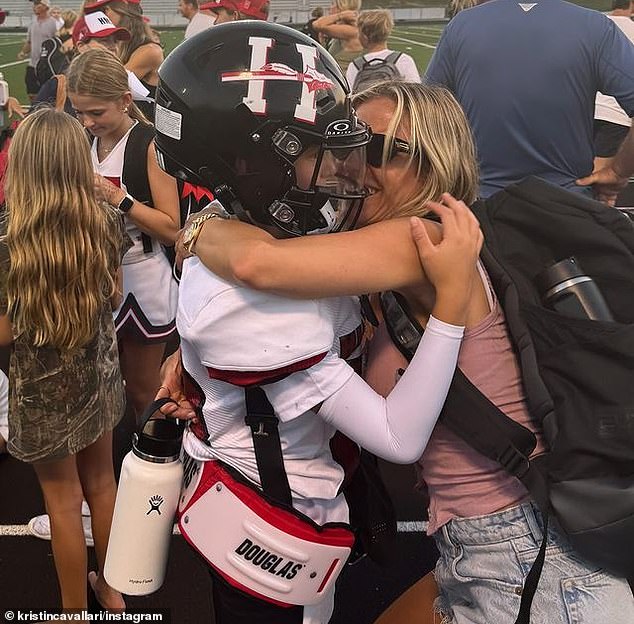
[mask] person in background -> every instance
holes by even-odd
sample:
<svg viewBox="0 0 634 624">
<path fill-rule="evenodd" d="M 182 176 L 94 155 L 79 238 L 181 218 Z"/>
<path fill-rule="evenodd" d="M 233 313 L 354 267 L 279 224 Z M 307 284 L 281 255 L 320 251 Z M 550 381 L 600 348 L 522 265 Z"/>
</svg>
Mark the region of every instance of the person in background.
<svg viewBox="0 0 634 624">
<path fill-rule="evenodd" d="M 456 97 L 466 112 L 476 140 L 481 171 L 481 196 L 485 197 L 532 174 L 569 190 L 590 194 L 591 185 L 598 199 L 611 204 L 634 170 L 634 133 L 630 132 L 612 164 L 593 172 L 594 147 L 593 140 L 594 105 L 597 91 L 614 96 L 630 118 L 634 113 L 634 47 L 613 21 L 601 13 L 560 0 L 549 0 L 526 4 L 508 0 L 484 3 L 459 13 L 446 26 L 426 72 L 425 81 L 447 87 Z"/>
<path fill-rule="evenodd" d="M 74 48 L 72 37 L 72 33 L 74 25 L 78 18 L 77 13 L 71 10 L 67 10 L 60 14 L 63 20 L 62 26 L 54 37 L 45 41 L 42 45 L 40 58 L 36 66 L 36 75 L 39 82 L 42 86 L 53 76 L 64 72 L 70 63 Z M 37 96 L 34 102 L 37 103 Z"/>
<path fill-rule="evenodd" d="M 215 19 L 207 14 L 200 12 L 197 0 L 179 0 L 178 6 L 178 10 L 181 15 L 189 21 L 185 31 L 184 38 L 187 39 L 215 24 Z"/>
<path fill-rule="evenodd" d="M 610 165 L 631 127 L 631 119 L 625 112 L 614 98 L 599 92 L 596 97 L 594 121 L 594 146 L 595 150 L 594 169 L 598 170 Z M 632 19 L 632 5 L 630 0 L 613 0 L 613 10 L 607 15 L 625 35 L 634 44 L 634 23 Z M 634 206 L 633 190 L 627 187 L 618 197 L 616 203 L 618 205 Z"/>
<path fill-rule="evenodd" d="M 420 74 L 413 58 L 408 54 L 388 49 L 387 42 L 394 26 L 394 21 L 391 11 L 384 9 L 362 11 L 359 15 L 357 22 L 359 31 L 359 37 L 365 51 L 363 55 L 354 60 L 348 67 L 346 77 L 353 93 L 357 92 L 369 86 L 374 82 L 385 79 L 400 79 L 410 82 L 421 82 Z M 383 65 L 382 61 L 397 57 L 390 68 L 377 69 Z M 361 80 L 367 71 L 368 76 L 365 80 Z M 372 68 L 368 71 L 365 67 Z"/>
<path fill-rule="evenodd" d="M 142 9 L 139 1 L 111 0 L 97 0 L 85 4 L 84 13 L 91 13 L 95 11 L 103 11 L 115 26 L 125 28 L 130 34 L 130 39 L 122 42 L 118 45 L 117 55 L 126 68 L 134 73 L 148 91 L 149 102 L 139 102 L 139 108 L 150 122 L 154 120 L 154 102 L 156 87 L 158 83 L 158 69 L 164 58 L 163 49 L 156 39 L 156 35 L 144 18 Z"/>
<path fill-rule="evenodd" d="M 447 11 L 447 16 L 450 20 L 454 18 L 460 11 L 476 6 L 478 4 L 478 0 L 450 0 L 448 4 Z"/>
<path fill-rule="evenodd" d="M 309 36 L 325 47 L 327 43 L 327 39 L 324 35 L 319 33 L 314 30 L 313 25 L 314 21 L 324 16 L 324 11 L 322 7 L 315 7 L 311 13 L 311 17 L 306 24 L 302 27 L 301 32 Z"/>
<path fill-rule="evenodd" d="M 55 19 L 49 15 L 50 0 L 33 0 L 33 10 L 34 16 L 28 28 L 26 41 L 17 56 L 19 61 L 28 57 L 29 61 L 26 69 L 25 80 L 26 90 L 30 101 L 32 102 L 36 96 L 41 85 L 37 77 L 35 69 L 40 58 L 42 44 L 48 39 L 54 37 L 58 29 L 58 25 Z"/>
<path fill-rule="evenodd" d="M 62 16 L 62 8 L 56 5 L 50 8 L 50 16 L 55 19 L 59 30 L 63 27 L 64 22 L 64 18 Z"/>
<path fill-rule="evenodd" d="M 330 8 L 330 13 L 319 18 L 312 22 L 312 29 L 317 33 L 329 38 L 328 50 L 337 61 L 345 74 L 350 63 L 363 52 L 363 47 L 360 41 L 357 25 L 358 12 L 361 8 L 361 0 L 335 0 Z"/>
<path fill-rule="evenodd" d="M 95 12 L 81 17 L 76 21 L 72 33 L 71 42 L 79 55 L 89 49 L 97 47 L 104 48 L 115 54 L 119 43 L 130 39 L 130 34 L 126 29 L 115 26 L 103 12 Z M 70 114 L 75 114 L 67 95 L 65 73 L 67 67 L 60 74 L 54 75 L 42 85 L 34 101 L 34 106 L 45 104 L 53 106 Z M 138 85 L 138 89 L 142 90 L 138 97 L 146 96 L 147 92 L 133 74 L 129 71 L 129 79 L 131 76 Z"/>
<path fill-rule="evenodd" d="M 215 19 L 215 24 L 219 24 L 246 19 L 253 19 L 265 21 L 268 19 L 269 9 L 269 0 L 213 0 L 200 5 L 200 10 Z"/>
<path fill-rule="evenodd" d="M 53 554 L 63 609 L 87 609 L 87 554 L 80 512 L 83 496 L 90 506 L 98 569 L 103 570 L 116 493 L 112 454 L 112 430 L 123 415 L 125 403 L 111 310 L 120 296 L 119 268 L 127 240 L 117 211 L 97 200 L 88 144 L 83 127 L 72 116 L 47 108 L 32 113 L 19 126 L 11 144 L 6 183 L 6 214 L 0 248 L 0 345 L 14 344 L 10 364 L 8 450 L 14 457 L 33 465 L 51 521 Z M 125 608 L 121 594 L 108 586 L 101 574 L 91 573 L 88 578 L 103 608 Z M 58 227 L 42 226 L 54 222 Z"/>
</svg>

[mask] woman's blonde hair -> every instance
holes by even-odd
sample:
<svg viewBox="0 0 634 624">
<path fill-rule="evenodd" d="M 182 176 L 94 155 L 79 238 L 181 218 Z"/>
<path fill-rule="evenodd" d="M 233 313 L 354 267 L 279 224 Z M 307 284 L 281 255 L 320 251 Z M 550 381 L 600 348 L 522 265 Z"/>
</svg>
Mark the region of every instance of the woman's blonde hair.
<svg viewBox="0 0 634 624">
<path fill-rule="evenodd" d="M 386 133 L 383 161 L 385 167 L 399 128 L 404 127 L 409 131 L 410 165 L 414 167 L 420 182 L 414 194 L 400 203 L 395 209 L 390 211 L 390 216 L 422 216 L 427 213 L 426 202 L 439 200 L 442 193 L 447 192 L 468 204 L 476 200 L 478 187 L 478 172 L 474 142 L 467 120 L 461 107 L 450 92 L 441 87 L 397 81 L 380 83 L 353 96 L 354 107 L 378 98 L 385 98 L 395 103 L 395 110 Z"/>
<path fill-rule="evenodd" d="M 143 11 L 139 3 L 129 3 L 123 0 L 114 0 L 106 5 L 121 17 L 118 27 L 126 28 L 131 35 L 129 40 L 120 42 L 119 47 L 120 52 L 119 57 L 124 65 L 128 62 L 134 51 L 141 46 L 150 43 L 157 43 L 154 33 L 148 23 L 143 20 Z"/>
<path fill-rule="evenodd" d="M 122 64 L 111 51 L 101 48 L 94 48 L 86 51 L 74 58 L 66 72 L 67 88 L 68 92 L 92 97 L 109 102 L 118 100 L 130 91 L 127 72 Z M 134 119 L 146 124 L 150 123 L 133 101 L 128 107 L 128 114 Z"/>
<path fill-rule="evenodd" d="M 334 4 L 337 7 L 338 11 L 347 11 L 345 10 L 360 11 L 362 4 L 362 0 L 335 0 Z"/>
<path fill-rule="evenodd" d="M 5 183 L 7 212 L 7 243 L 10 261 L 7 286 L 8 308 L 17 336 L 23 334 L 36 346 L 50 346 L 70 350 L 87 344 L 94 336 L 101 311 L 115 290 L 115 274 L 119 258 L 120 234 L 119 218 L 114 209 L 96 202 L 93 172 L 86 132 L 77 120 L 63 112 L 44 107 L 29 115 L 19 126 L 11 142 Z"/>
<path fill-rule="evenodd" d="M 386 42 L 394 26 L 394 22 L 391 11 L 385 9 L 363 10 L 359 15 L 357 22 L 360 34 L 364 37 L 369 45 Z"/>
</svg>

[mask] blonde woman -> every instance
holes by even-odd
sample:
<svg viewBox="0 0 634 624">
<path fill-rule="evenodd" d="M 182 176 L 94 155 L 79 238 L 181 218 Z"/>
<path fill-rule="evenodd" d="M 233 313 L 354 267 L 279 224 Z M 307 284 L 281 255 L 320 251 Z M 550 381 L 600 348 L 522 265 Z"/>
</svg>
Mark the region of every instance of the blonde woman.
<svg viewBox="0 0 634 624">
<path fill-rule="evenodd" d="M 296 298 L 328 297 L 396 290 L 402 295 L 411 313 L 424 326 L 437 297 L 418 261 L 417 247 L 410 236 L 408 217 L 427 215 L 430 201 L 441 200 L 450 207 L 457 203 L 446 191 L 469 204 L 476 197 L 477 177 L 474 144 L 463 112 L 449 92 L 441 88 L 401 82 L 379 84 L 361 93 L 354 101 L 359 117 L 371 126 L 374 136 L 368 150 L 366 185 L 372 193 L 364 205 L 357 231 L 283 240 L 274 239 L 260 229 L 238 222 L 215 219 L 206 221 L 193 249 L 201 261 L 222 278 Z M 522 484 L 498 465 L 480 455 L 441 424 L 437 424 L 417 465 L 421 479 L 427 486 L 430 495 L 428 533 L 434 537 L 441 555 L 434 571 L 440 594 L 436 607 L 447 621 L 456 624 L 488 624 L 516 620 L 526 573 L 535 558 L 542 539 L 543 516 Z M 634 600 L 626 580 L 618 579 L 579 556 L 557 529 L 549 529 L 545 564 L 531 611 L 535 623 L 570 624 L 569 613 L 574 610 L 579 621 L 634 623 Z M 466 330 L 457 363 L 471 382 L 508 416 L 537 434 L 536 456 L 545 450 L 540 425 L 533 421 L 526 406 L 518 364 L 507 330 L 504 315 L 482 267 L 466 308 Z M 388 395 L 408 363 L 390 340 L 385 324 L 380 324 L 370 344 L 365 379 L 379 394 Z M 437 237 L 437 225 L 423 218 L 426 231 Z M 560 590 L 573 578 L 574 591 Z M 173 377 L 165 384 L 174 391 Z M 454 268 L 448 263 L 445 268 L 450 273 Z"/>
<path fill-rule="evenodd" d="M 143 11 L 139 2 L 127 2 L 123 0 L 98 0 L 84 5 L 84 13 L 90 13 L 97 11 L 103 11 L 110 20 L 118 27 L 125 28 L 131 35 L 129 40 L 120 42 L 117 55 L 125 67 L 135 75 L 149 92 L 149 97 L 154 100 L 158 78 L 158 69 L 164 59 L 163 49 L 156 37 L 155 33 L 144 19 Z M 153 104 L 141 103 L 141 109 L 147 118 L 153 121 Z"/>
<path fill-rule="evenodd" d="M 124 290 L 123 303 L 115 312 L 115 325 L 119 341 L 121 366 L 128 396 L 136 413 L 140 414 L 153 398 L 166 342 L 175 334 L 175 318 L 177 286 L 172 277 L 171 268 L 161 245 L 173 245 L 179 226 L 179 206 L 175 180 L 158 167 L 153 141 L 154 130 L 133 103 L 125 68 L 111 53 L 103 49 L 91 49 L 75 58 L 67 73 L 68 94 L 78 118 L 93 137 L 91 155 L 98 185 L 103 197 L 122 214 L 133 245 L 123 258 Z"/>
<path fill-rule="evenodd" d="M 82 496 L 90 505 L 96 556 L 101 570 L 104 563 L 116 492 L 112 458 L 112 430 L 124 412 L 124 397 L 111 309 L 120 295 L 116 277 L 123 250 L 124 233 L 115 210 L 97 201 L 88 144 L 82 127 L 74 118 L 52 109 L 42 109 L 25 118 L 17 130 L 10 147 L 6 186 L 7 213 L 0 245 L 0 344 L 14 346 L 10 366 L 9 430 L 8 451 L 17 458 L 33 465 L 50 515 L 53 553 L 64 610 L 87 608 L 87 556 L 81 517 Z M 106 584 L 102 576 L 91 573 L 91 581 L 102 605 L 108 608 L 124 608 L 122 596 Z"/>
<path fill-rule="evenodd" d="M 363 52 L 363 47 L 359 39 L 359 33 L 357 25 L 357 19 L 361 6 L 361 0 L 335 0 L 330 8 L 330 13 L 313 21 L 312 26 L 313 31 L 321 36 L 329 38 L 328 50 L 338 63 L 345 74 L 349 64 Z"/>
<path fill-rule="evenodd" d="M 391 11 L 384 9 L 361 11 L 358 20 L 359 37 L 365 53 L 353 61 L 348 67 L 346 77 L 353 93 L 361 91 L 376 82 L 387 79 L 400 79 L 411 82 L 421 82 L 420 74 L 413 58 L 406 53 L 390 50 L 387 45 L 388 39 L 394 27 L 394 21 Z M 393 70 L 384 67 L 384 61 L 393 61 Z"/>
</svg>

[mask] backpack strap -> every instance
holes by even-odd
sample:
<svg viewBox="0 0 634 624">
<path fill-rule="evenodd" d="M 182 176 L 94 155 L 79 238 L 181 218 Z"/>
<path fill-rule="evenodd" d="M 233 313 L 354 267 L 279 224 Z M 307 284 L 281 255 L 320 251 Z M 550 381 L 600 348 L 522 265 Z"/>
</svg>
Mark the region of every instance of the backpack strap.
<svg viewBox="0 0 634 624">
<path fill-rule="evenodd" d="M 262 488 L 265 494 L 281 504 L 291 506 L 292 502 L 291 492 L 284 464 L 278 426 L 278 419 L 274 412 L 273 408 L 262 388 L 258 386 L 245 388 L 245 397 L 247 414 L 244 422 L 250 427 L 253 441 L 256 460 Z"/>
<path fill-rule="evenodd" d="M 353 60 L 352 62 L 358 71 L 361 71 L 364 66 L 366 62 L 365 57 L 366 56 L 362 55 Z"/>
<path fill-rule="evenodd" d="M 56 89 L 55 106 L 55 110 L 59 112 L 65 111 L 64 110 L 67 97 L 66 80 L 65 74 L 56 74 L 55 76 L 57 85 Z"/>
<path fill-rule="evenodd" d="M 125 148 L 122 180 L 130 194 L 138 201 L 153 208 L 153 203 L 147 171 L 147 154 L 149 146 L 155 135 L 155 130 L 153 126 L 138 121 L 131 131 Z M 143 232 L 141 235 L 144 253 L 151 253 L 153 248 L 151 238 Z"/>
<path fill-rule="evenodd" d="M 396 64 L 401 56 L 402 56 L 402 52 L 400 51 L 393 51 L 383 60 L 387 63 Z"/>
</svg>

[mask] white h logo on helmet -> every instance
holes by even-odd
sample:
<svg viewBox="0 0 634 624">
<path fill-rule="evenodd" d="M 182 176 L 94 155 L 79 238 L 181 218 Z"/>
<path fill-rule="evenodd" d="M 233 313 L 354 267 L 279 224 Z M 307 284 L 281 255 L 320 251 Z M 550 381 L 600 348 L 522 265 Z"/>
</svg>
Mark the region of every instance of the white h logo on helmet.
<svg viewBox="0 0 634 624">
<path fill-rule="evenodd" d="M 267 103 L 264 97 L 264 89 L 265 81 L 290 81 L 301 82 L 302 90 L 300 102 L 296 105 L 294 115 L 297 120 L 314 123 L 316 116 L 316 91 L 322 89 L 330 89 L 334 87 L 333 82 L 326 76 L 316 71 L 315 67 L 318 54 L 318 50 L 312 46 L 298 43 L 294 44 L 302 59 L 303 72 L 299 72 L 282 63 L 267 63 L 268 51 L 274 44 L 274 39 L 261 37 L 249 37 L 249 44 L 252 49 L 249 71 L 235 71 L 222 73 L 221 82 L 248 81 L 248 91 L 243 101 L 255 115 L 265 115 Z"/>
</svg>

